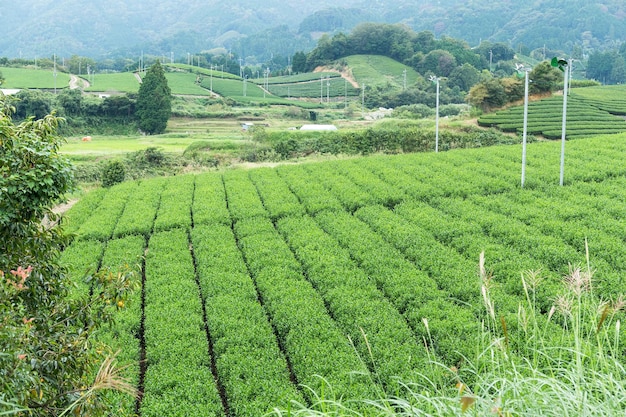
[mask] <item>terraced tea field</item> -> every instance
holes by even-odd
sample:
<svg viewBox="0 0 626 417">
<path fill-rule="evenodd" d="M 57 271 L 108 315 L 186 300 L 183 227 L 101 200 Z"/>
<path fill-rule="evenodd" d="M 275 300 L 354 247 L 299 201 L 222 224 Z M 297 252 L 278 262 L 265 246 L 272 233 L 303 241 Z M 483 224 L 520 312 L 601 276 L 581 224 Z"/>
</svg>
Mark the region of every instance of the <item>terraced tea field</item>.
<svg viewBox="0 0 626 417">
<path fill-rule="evenodd" d="M 566 119 L 566 138 L 589 137 L 599 134 L 609 134 L 626 132 L 626 120 L 621 115 L 626 114 L 626 102 L 619 98 L 610 100 L 606 97 L 592 99 L 594 90 L 590 88 L 582 88 L 574 90 L 568 99 Z M 528 133 L 534 135 L 541 135 L 549 139 L 561 138 L 562 132 L 563 100 L 561 95 L 529 103 L 528 110 Z M 486 127 L 494 126 L 504 131 L 522 133 L 523 129 L 523 106 L 517 106 L 481 116 L 478 120 L 478 125 Z"/>
<path fill-rule="evenodd" d="M 209 416 L 261 416 L 277 407 L 287 409 L 291 400 L 309 405 L 316 400 L 311 390 L 345 400 L 375 398 L 383 391 L 393 394 L 401 381 L 440 377 L 441 371 L 432 361 L 463 368 L 465 358 L 475 355 L 478 331 L 486 315 L 477 268 L 481 251 L 493 276 L 490 290 L 502 318 L 515 323 L 524 292 L 519 273 L 539 269 L 544 280 L 533 295 L 546 316 L 560 289 L 569 264 L 584 263 L 586 237 L 597 279 L 594 291 L 597 297 L 613 297 L 626 292 L 625 163 L 626 137 L 621 134 L 567 142 L 565 187 L 558 187 L 560 143 L 529 144 L 526 188 L 520 189 L 520 146 L 508 146 L 425 154 L 382 156 L 128 182 L 109 189 L 99 189 L 84 196 L 63 219 L 67 229 L 77 235 L 62 256 L 77 280 L 84 270 L 129 263 L 142 278 L 142 287 L 120 313 L 116 325 L 99 336 L 115 350 L 121 349 L 120 362 L 130 366 L 124 372 L 144 393 L 138 402 L 120 397 L 119 415 L 137 410 L 142 417 L 198 415 Z M 521 328 L 509 328 L 511 344 L 525 335 Z M 549 336 L 559 322 L 541 322 Z M 363 415 L 374 413 L 362 403 Z M 79 285 L 76 292 L 89 290 L 87 285 Z"/>
</svg>

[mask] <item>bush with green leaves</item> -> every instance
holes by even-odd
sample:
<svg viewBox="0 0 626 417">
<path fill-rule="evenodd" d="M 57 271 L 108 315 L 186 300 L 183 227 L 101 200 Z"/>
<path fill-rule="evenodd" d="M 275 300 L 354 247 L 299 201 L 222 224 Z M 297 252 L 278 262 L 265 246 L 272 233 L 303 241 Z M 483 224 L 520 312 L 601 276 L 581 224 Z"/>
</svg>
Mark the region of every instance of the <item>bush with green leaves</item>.
<svg viewBox="0 0 626 417">
<path fill-rule="evenodd" d="M 111 161 L 105 165 L 102 172 L 102 176 L 101 180 L 104 187 L 110 187 L 116 184 L 123 182 L 125 178 L 125 168 L 123 163 L 119 161 Z"/>
<path fill-rule="evenodd" d="M 91 339 L 98 328 L 109 321 L 134 284 L 127 274 L 113 276 L 105 271 L 89 276 L 91 291 L 83 295 L 71 294 L 72 282 L 59 263 L 59 251 L 69 243 L 60 226 L 54 225 L 58 217 L 50 209 L 71 189 L 72 177 L 70 162 L 58 154 L 62 139 L 56 134 L 60 119 L 52 115 L 14 125 L 11 118 L 12 108 L 5 98 L 0 97 L 0 300 L 0 399 L 0 414 L 22 413 L 35 416 L 57 416 L 71 412 L 77 415 L 107 415 L 107 403 L 102 400 L 102 391 L 109 388 L 134 393 L 134 389 L 120 378 L 111 358 L 104 359 L 92 348 Z"/>
</svg>

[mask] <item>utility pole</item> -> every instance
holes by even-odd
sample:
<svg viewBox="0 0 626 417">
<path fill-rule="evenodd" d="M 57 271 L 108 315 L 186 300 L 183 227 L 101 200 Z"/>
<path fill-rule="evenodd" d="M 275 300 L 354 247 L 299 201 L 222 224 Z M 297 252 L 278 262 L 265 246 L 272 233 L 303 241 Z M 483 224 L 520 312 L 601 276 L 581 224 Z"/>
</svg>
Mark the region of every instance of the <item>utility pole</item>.
<svg viewBox="0 0 626 417">
<path fill-rule="evenodd" d="M 570 70 L 571 68 L 572 60 L 571 57 L 567 63 L 566 63 L 564 71 L 564 79 L 563 102 L 562 129 L 561 148 L 560 175 L 560 186 L 563 186 L 564 180 L 564 174 L 565 152 L 566 128 L 567 99 L 568 95 L 568 82 Z"/>
<path fill-rule="evenodd" d="M 365 89 L 366 88 L 365 84 L 363 84 L 362 89 L 362 117 L 364 117 L 364 105 Z"/>
<path fill-rule="evenodd" d="M 435 152 L 438 153 L 439 131 L 439 106 L 440 84 L 440 78 L 433 75 L 430 78 L 431 81 L 436 83 L 436 126 L 435 135 L 436 133 L 435 142 Z"/>
<path fill-rule="evenodd" d="M 329 103 L 330 102 L 329 97 L 330 80 L 330 76 L 327 76 L 327 103 Z"/>
<path fill-rule="evenodd" d="M 320 103 L 323 103 L 323 76 L 320 76 Z"/>
<path fill-rule="evenodd" d="M 522 159 L 521 182 L 521 186 L 523 189 L 525 182 L 525 173 L 526 159 L 527 137 L 528 108 L 529 90 L 529 74 L 530 68 L 526 68 L 521 64 L 517 64 L 516 67 L 517 71 L 523 70 L 525 75 L 525 89 L 524 102 L 523 125 Z"/>
<path fill-rule="evenodd" d="M 57 91 L 57 75 L 56 58 L 56 54 L 54 54 L 53 57 L 54 67 L 53 71 L 54 83 L 54 92 L 56 95 Z"/>
</svg>

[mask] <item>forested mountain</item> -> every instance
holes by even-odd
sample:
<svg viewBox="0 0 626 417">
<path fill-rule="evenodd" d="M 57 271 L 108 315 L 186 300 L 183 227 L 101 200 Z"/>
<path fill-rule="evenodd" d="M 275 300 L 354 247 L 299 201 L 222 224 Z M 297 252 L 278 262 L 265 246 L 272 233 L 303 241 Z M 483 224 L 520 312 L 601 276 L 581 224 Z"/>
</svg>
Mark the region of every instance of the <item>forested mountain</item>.
<svg viewBox="0 0 626 417">
<path fill-rule="evenodd" d="M 30 0 L 0 6 L 3 35 L 0 39 L 0 56 L 15 57 L 69 56 L 75 54 L 93 57 L 137 55 L 143 50 L 149 54 L 181 57 L 187 54 L 224 46 L 239 55 L 261 62 L 275 55 L 290 56 L 297 50 L 310 50 L 321 33 L 347 32 L 359 23 L 365 21 L 404 24 L 416 31 L 430 31 L 438 38 L 445 35 L 466 40 L 471 45 L 477 45 L 483 40 L 508 43 L 512 48 L 530 50 L 546 47 L 550 50 L 559 50 L 581 54 L 614 47 L 626 37 L 626 6 L 622 0 L 537 0 L 525 2 L 505 0 L 319 0 L 314 2 L 303 0 L 228 0 L 144 0 L 140 1 L 112 0 Z"/>
</svg>

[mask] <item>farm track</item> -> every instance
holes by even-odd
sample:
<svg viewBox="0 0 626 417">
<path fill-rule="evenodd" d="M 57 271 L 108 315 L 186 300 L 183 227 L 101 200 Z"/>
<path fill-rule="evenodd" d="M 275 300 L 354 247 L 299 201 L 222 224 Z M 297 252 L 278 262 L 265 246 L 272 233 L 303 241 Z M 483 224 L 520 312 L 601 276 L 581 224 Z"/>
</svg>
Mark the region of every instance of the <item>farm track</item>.
<svg viewBox="0 0 626 417">
<path fill-rule="evenodd" d="M 589 236 L 593 252 L 593 266 L 603 271 L 602 293 L 616 296 L 626 290 L 619 277 L 626 269 L 621 249 L 626 242 L 626 235 L 621 224 L 626 208 L 622 200 L 626 172 L 620 161 L 625 148 L 620 140 L 604 138 L 593 143 L 597 152 L 587 152 L 582 141 L 567 142 L 571 168 L 568 187 L 556 188 L 557 144 L 540 143 L 530 147 L 528 191 L 518 189 L 518 155 L 506 147 L 426 155 L 380 156 L 364 159 L 198 175 L 123 185 L 83 198 L 67 215 L 83 224 L 70 224 L 83 235 L 71 245 L 93 244 L 108 253 L 125 234 L 141 233 L 146 256 L 141 266 L 143 286 L 140 296 L 136 377 L 140 389 L 153 394 L 148 404 L 140 399 L 133 407 L 145 417 L 158 415 L 159 404 L 169 404 L 166 395 L 159 394 L 159 378 L 178 378 L 166 373 L 169 351 L 186 352 L 187 346 L 163 346 L 156 337 L 181 328 L 168 328 L 170 320 L 157 317 L 159 310 L 178 315 L 168 304 L 189 310 L 192 336 L 203 340 L 181 372 L 204 368 L 201 377 L 210 379 L 215 388 L 201 387 L 207 413 L 237 417 L 256 415 L 246 405 L 262 408 L 285 404 L 278 391 L 309 405 L 315 400 L 299 384 L 324 389 L 315 374 L 325 375 L 339 394 L 349 398 L 372 398 L 382 389 L 393 389 L 394 377 L 411 380 L 415 371 L 432 372 L 424 366 L 433 352 L 442 363 L 461 366 L 460 356 L 473 354 L 475 327 L 486 315 L 476 275 L 477 254 L 484 250 L 494 278 L 493 294 L 504 317 L 511 318 L 517 314 L 521 288 L 519 272 L 542 269 L 545 281 L 536 295 L 542 310 L 548 312 L 569 262 L 584 262 L 583 237 Z M 177 401 L 188 410 L 196 410 L 197 400 L 185 396 Z M 344 375 L 358 369 L 362 377 L 349 382 Z M 246 380 L 247 393 L 240 392 L 241 381 Z M 80 214 L 84 207 L 90 208 L 91 216 Z M 93 216 L 109 216 L 106 223 Z M 185 392 L 201 389 L 193 384 Z M 245 355 L 235 354 L 246 345 Z M 426 317 L 431 330 L 423 326 Z"/>
</svg>

